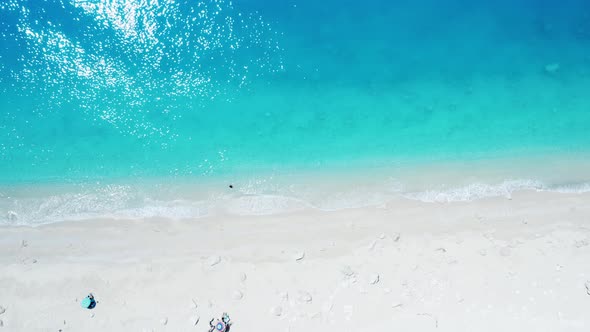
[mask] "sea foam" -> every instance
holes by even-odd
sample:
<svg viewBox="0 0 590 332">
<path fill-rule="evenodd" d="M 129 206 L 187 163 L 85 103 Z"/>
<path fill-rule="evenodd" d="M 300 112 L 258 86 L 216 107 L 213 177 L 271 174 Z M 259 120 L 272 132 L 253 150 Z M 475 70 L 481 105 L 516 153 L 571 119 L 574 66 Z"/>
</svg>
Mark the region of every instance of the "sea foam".
<svg viewBox="0 0 590 332">
<path fill-rule="evenodd" d="M 443 187 L 412 191 L 404 190 L 403 186 L 360 188 L 354 185 L 333 190 L 307 188 L 298 192 L 291 187 L 282 189 L 274 184 L 271 194 L 262 189 L 256 190 L 251 186 L 246 188 L 247 193 L 235 192 L 223 194 L 203 194 L 196 198 L 190 198 L 177 192 L 178 198 L 168 193 L 167 197 L 163 197 L 161 187 L 152 191 L 132 186 L 112 185 L 81 189 L 77 192 L 66 192 L 44 196 L 13 196 L 5 194 L 0 196 L 0 224 L 7 225 L 34 226 L 64 221 L 77 221 L 95 219 L 135 219 L 158 218 L 184 220 L 224 215 L 235 216 L 257 216 L 282 214 L 305 210 L 336 211 L 346 209 L 369 207 L 381 207 L 394 200 L 406 199 L 429 203 L 442 203 L 469 202 L 487 198 L 502 197 L 511 198 L 514 193 L 522 191 L 552 192 L 566 194 L 578 194 L 590 192 L 590 183 L 586 182 L 562 184 L 547 184 L 539 180 L 527 179 L 513 179 L 490 184 L 481 182 L 458 186 Z"/>
</svg>

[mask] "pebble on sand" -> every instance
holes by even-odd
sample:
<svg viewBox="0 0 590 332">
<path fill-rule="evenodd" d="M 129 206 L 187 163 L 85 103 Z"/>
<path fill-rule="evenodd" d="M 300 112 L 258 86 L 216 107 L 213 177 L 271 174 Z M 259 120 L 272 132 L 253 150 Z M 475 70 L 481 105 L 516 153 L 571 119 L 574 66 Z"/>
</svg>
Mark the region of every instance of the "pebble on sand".
<svg viewBox="0 0 590 332">
<path fill-rule="evenodd" d="M 247 275 L 246 273 L 242 273 L 240 277 L 240 279 L 243 283 L 244 282 L 247 280 Z"/>
<path fill-rule="evenodd" d="M 212 256 L 208 258 L 208 263 L 210 266 L 214 266 L 220 263 L 221 261 L 221 257 L 219 256 Z"/>
<path fill-rule="evenodd" d="M 277 316 L 281 316 L 282 314 L 282 308 L 279 306 L 274 306 L 276 307 L 272 307 L 270 311 L 272 315 Z"/>
<path fill-rule="evenodd" d="M 167 325 L 168 321 L 168 318 L 167 317 L 163 317 L 160 321 L 161 324 L 163 325 Z"/>
<path fill-rule="evenodd" d="M 0 306 L 0 315 L 5 313 L 6 312 L 6 308 L 2 306 Z"/>
<path fill-rule="evenodd" d="M 400 235 L 401 237 L 400 233 L 394 233 L 392 236 L 392 238 L 394 242 L 398 242 L 400 239 Z"/>
<path fill-rule="evenodd" d="M 4 325 L 3 321 L 1 319 L 0 321 L 0 327 L 3 327 Z"/>
<path fill-rule="evenodd" d="M 586 282 L 585 285 L 586 291 L 589 296 L 590 294 L 590 280 Z"/>
</svg>

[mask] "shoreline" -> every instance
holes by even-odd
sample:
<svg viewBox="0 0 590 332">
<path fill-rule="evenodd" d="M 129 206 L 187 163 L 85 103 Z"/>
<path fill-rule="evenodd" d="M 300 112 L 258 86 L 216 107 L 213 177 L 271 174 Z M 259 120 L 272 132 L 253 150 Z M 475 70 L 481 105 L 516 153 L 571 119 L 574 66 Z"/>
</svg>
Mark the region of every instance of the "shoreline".
<svg viewBox="0 0 590 332">
<path fill-rule="evenodd" d="M 0 227 L 0 305 L 7 310 L 0 316 L 5 328 L 14 331 L 95 331 L 206 331 L 208 320 L 227 311 L 235 322 L 236 331 L 253 331 L 269 324 L 282 331 L 389 331 L 393 328 L 427 331 L 498 331 L 583 331 L 590 323 L 585 308 L 590 298 L 584 285 L 590 278 L 590 268 L 586 263 L 590 258 L 590 194 L 560 194 L 544 192 L 517 192 L 510 198 L 489 198 L 470 202 L 436 203 L 402 200 L 375 207 L 326 212 L 309 210 L 270 216 L 222 216 L 180 221 L 151 219 L 131 221 L 111 220 L 60 223 L 36 227 Z M 92 310 L 81 309 L 79 302 L 89 291 L 95 294 L 99 304 Z"/>
<path fill-rule="evenodd" d="M 412 201 L 427 203 L 447 203 L 474 202 L 496 198 L 509 199 L 514 195 L 533 193 L 545 193 L 559 195 L 581 195 L 590 193 L 590 181 L 568 182 L 553 184 L 531 179 L 509 179 L 494 183 L 487 183 L 470 177 L 472 181 L 459 185 L 440 184 L 427 189 L 413 191 L 394 179 L 376 176 L 372 181 L 358 182 L 350 178 L 342 182 L 326 180 L 314 183 L 298 183 L 287 186 L 272 182 L 272 178 L 245 183 L 231 182 L 233 189 L 220 182 L 216 187 L 198 187 L 188 184 L 162 184 L 153 187 L 149 185 L 142 186 L 105 184 L 85 185 L 74 185 L 60 189 L 48 187 L 40 188 L 31 187 L 0 193 L 0 227 L 38 226 L 68 222 L 86 222 L 97 219 L 128 220 L 167 219 L 180 221 L 207 218 L 237 218 L 251 216 L 278 216 L 309 211 L 324 212 L 343 211 L 362 208 L 380 208 L 389 205 Z"/>
<path fill-rule="evenodd" d="M 563 193 L 590 193 L 590 159 L 586 155 L 562 153 L 550 156 L 526 156 L 519 158 L 498 158 L 415 165 L 392 165 L 385 167 L 356 168 L 352 165 L 348 168 L 326 169 L 259 173 L 203 178 L 166 177 L 115 179 L 83 182 L 55 183 L 0 184 L 0 225 L 18 226 L 23 225 L 36 226 L 66 221 L 85 221 L 95 219 L 134 219 L 159 218 L 180 220 L 216 216 L 278 215 L 308 210 L 331 211 L 368 207 L 377 207 L 406 199 L 428 202 L 452 202 L 469 201 L 497 197 L 509 197 L 514 193 L 525 191 L 543 191 Z"/>
</svg>

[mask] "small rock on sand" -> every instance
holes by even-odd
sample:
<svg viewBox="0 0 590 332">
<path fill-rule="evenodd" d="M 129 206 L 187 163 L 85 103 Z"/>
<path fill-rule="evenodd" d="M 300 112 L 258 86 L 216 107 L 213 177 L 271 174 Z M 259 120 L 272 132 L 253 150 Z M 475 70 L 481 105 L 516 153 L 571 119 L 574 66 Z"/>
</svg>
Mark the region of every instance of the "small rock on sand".
<svg viewBox="0 0 590 332">
<path fill-rule="evenodd" d="M 3 327 L 4 325 L 3 321 L 1 319 L 0 321 L 0 327 Z"/>
<path fill-rule="evenodd" d="M 586 282 L 585 285 L 586 291 L 589 296 L 590 294 L 590 280 Z"/>
<path fill-rule="evenodd" d="M 312 295 L 309 293 L 304 291 L 300 291 L 298 297 L 298 301 L 301 303 L 311 303 L 312 301 Z"/>
<path fill-rule="evenodd" d="M 165 317 L 161 319 L 160 322 L 162 325 L 167 325 L 168 321 L 168 319 L 169 318 Z"/>
<path fill-rule="evenodd" d="M 400 233 L 394 233 L 392 236 L 392 238 L 394 242 L 398 242 L 400 239 L 400 235 L 401 237 Z"/>
<path fill-rule="evenodd" d="M 214 266 L 220 263 L 221 261 L 221 257 L 219 256 L 210 256 L 208 259 L 208 263 L 210 266 Z"/>
<path fill-rule="evenodd" d="M 274 306 L 276 307 L 272 307 L 270 311 L 272 315 L 277 316 L 281 316 L 282 314 L 282 308 L 279 306 Z"/>
<path fill-rule="evenodd" d="M 385 233 L 381 233 L 379 236 L 380 239 L 382 240 L 386 238 L 386 234 Z"/>
<path fill-rule="evenodd" d="M 243 283 L 244 282 L 247 280 L 247 275 L 246 273 L 242 273 L 240 277 L 240 279 Z"/>
<path fill-rule="evenodd" d="M 369 283 L 373 285 L 379 283 L 380 278 L 379 274 L 373 274 L 369 279 Z"/>
<path fill-rule="evenodd" d="M 6 308 L 2 306 L 0 306 L 0 315 L 5 313 L 6 312 Z"/>
<path fill-rule="evenodd" d="M 234 291 L 232 296 L 234 300 L 241 300 L 243 297 L 243 293 L 241 291 L 237 290 L 235 291 Z"/>
</svg>

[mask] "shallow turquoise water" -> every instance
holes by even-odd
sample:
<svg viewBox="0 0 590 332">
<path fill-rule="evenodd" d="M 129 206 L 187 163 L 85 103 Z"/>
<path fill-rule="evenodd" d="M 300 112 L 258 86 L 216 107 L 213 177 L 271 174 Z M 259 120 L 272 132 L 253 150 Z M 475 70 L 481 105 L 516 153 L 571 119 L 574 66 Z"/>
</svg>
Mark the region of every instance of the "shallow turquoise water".
<svg viewBox="0 0 590 332">
<path fill-rule="evenodd" d="M 260 0 L 151 2 L 131 1 L 32 1 L 14 0 L 1 2 L 0 157 L 0 212 L 17 211 L 21 219 L 32 208 L 38 215 L 27 220 L 50 221 L 91 212 L 93 216 L 122 209 L 150 207 L 151 200 L 172 201 L 179 197 L 192 201 L 177 184 L 187 182 L 210 193 L 197 200 L 206 202 L 217 184 L 242 183 L 240 194 L 270 193 L 303 199 L 300 191 L 289 191 L 291 179 L 307 178 L 302 174 L 368 173 L 380 168 L 378 179 L 367 177 L 366 182 L 400 183 L 405 185 L 402 168 L 433 169 L 444 163 L 468 164 L 488 160 L 505 160 L 487 166 L 506 169 L 504 180 L 527 177 L 526 171 L 510 172 L 511 158 L 571 159 L 573 164 L 586 160 L 590 146 L 590 6 L 583 1 L 411 1 L 278 1 L 271 4 Z M 563 162 L 553 172 L 530 172 L 539 183 L 561 183 L 556 173 L 563 173 L 563 183 L 588 179 L 590 174 L 579 166 L 574 177 Z M 137 197 L 119 207 L 104 197 L 119 192 L 112 186 L 123 186 L 126 197 Z M 71 195 L 85 197 L 92 194 L 97 198 L 75 206 L 63 206 Z M 147 183 L 168 186 L 166 198 L 145 188 Z M 43 210 L 38 207 L 49 201 L 56 203 Z M 32 195 L 39 186 L 54 186 Z M 473 181 L 492 181 L 482 175 Z"/>
</svg>

